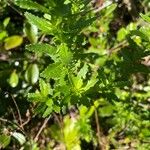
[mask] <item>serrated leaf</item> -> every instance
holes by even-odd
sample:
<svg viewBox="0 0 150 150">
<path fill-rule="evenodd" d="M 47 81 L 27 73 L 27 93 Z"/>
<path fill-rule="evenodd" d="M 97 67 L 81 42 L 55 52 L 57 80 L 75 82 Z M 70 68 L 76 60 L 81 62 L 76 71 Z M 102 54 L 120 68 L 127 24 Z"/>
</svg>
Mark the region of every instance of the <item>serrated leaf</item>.
<svg viewBox="0 0 150 150">
<path fill-rule="evenodd" d="M 55 105 L 54 104 L 53 109 L 56 113 L 60 113 L 60 107 L 57 105 Z"/>
<path fill-rule="evenodd" d="M 52 107 L 53 103 L 52 99 L 48 99 L 46 102 L 46 104 L 48 107 Z"/>
<path fill-rule="evenodd" d="M 104 17 L 108 16 L 109 15 L 116 9 L 117 5 L 118 4 L 112 4 L 105 9 L 107 9 L 105 14 Z"/>
<path fill-rule="evenodd" d="M 51 78 L 56 79 L 60 78 L 61 74 L 63 70 L 63 68 L 62 63 L 61 65 L 58 61 L 58 63 L 50 64 L 41 74 L 42 77 L 49 79 Z"/>
<path fill-rule="evenodd" d="M 139 15 L 141 16 L 144 21 L 145 19 L 145 21 L 150 23 L 150 17 L 146 15 L 142 14 Z"/>
<path fill-rule="evenodd" d="M 28 93 L 28 100 L 34 102 L 45 102 L 47 99 L 47 97 L 42 95 L 42 94 L 38 92 L 36 93 Z"/>
<path fill-rule="evenodd" d="M 46 108 L 46 110 L 44 112 L 43 116 L 41 117 L 45 117 L 44 118 L 51 114 L 52 110 L 53 110 L 52 107 L 50 107 Z"/>
<path fill-rule="evenodd" d="M 13 132 L 12 135 L 17 141 L 18 139 L 18 141 L 21 145 L 25 143 L 26 141 L 26 139 L 24 135 L 18 132 Z"/>
<path fill-rule="evenodd" d="M 32 24 L 36 25 L 39 29 L 48 34 L 53 34 L 52 30 L 53 30 L 52 24 L 47 20 L 36 16 L 30 13 L 26 12 L 25 15 L 25 16 L 31 24 Z"/>
<path fill-rule="evenodd" d="M 84 79 L 86 78 L 86 75 L 88 71 L 88 65 L 85 63 L 83 67 L 82 67 L 78 73 L 78 75 L 77 76 Z"/>
<path fill-rule="evenodd" d="M 40 43 L 36 43 L 38 44 L 27 45 L 26 48 L 27 50 L 37 53 L 44 53 L 48 55 L 55 61 L 57 57 L 56 52 L 56 47 L 52 46 L 48 44 Z"/>
<path fill-rule="evenodd" d="M 62 44 L 58 47 L 59 51 L 59 55 L 62 62 L 62 63 L 67 64 L 72 60 L 72 55 L 71 50 L 70 52 L 66 44 Z"/>
<path fill-rule="evenodd" d="M 46 13 L 50 12 L 49 11 L 47 8 L 41 5 L 36 2 L 34 2 L 30 0 L 15 0 L 15 2 L 14 3 L 21 8 L 29 10 L 33 10 L 40 11 Z"/>
<path fill-rule="evenodd" d="M 132 34 L 130 35 L 135 35 L 140 37 L 142 39 L 148 42 L 149 41 L 149 37 L 144 33 L 142 31 L 136 30 L 134 30 L 130 32 Z"/>
<path fill-rule="evenodd" d="M 50 86 L 50 83 L 46 83 L 43 79 L 40 79 L 39 82 L 40 90 L 42 95 L 46 97 L 48 94 L 52 94 L 52 90 Z"/>
<path fill-rule="evenodd" d="M 97 18 L 98 17 L 95 17 L 85 20 L 82 18 L 77 21 L 75 25 L 71 27 L 71 30 L 77 30 L 79 32 L 83 29 L 92 24 Z"/>
<path fill-rule="evenodd" d="M 84 88 L 81 88 L 85 91 L 87 91 L 88 90 L 96 84 L 98 80 L 96 77 L 96 75 L 93 75 L 91 79 L 89 80 Z"/>
<path fill-rule="evenodd" d="M 112 105 L 107 105 L 109 106 L 100 107 L 99 110 L 99 115 L 102 117 L 107 117 L 112 116 L 114 109 Z"/>
<path fill-rule="evenodd" d="M 76 76 L 78 77 L 72 76 L 71 75 L 71 79 L 73 83 L 75 90 L 78 90 L 76 91 L 80 90 L 83 84 L 83 81 L 80 77 Z"/>
<path fill-rule="evenodd" d="M 117 33 L 117 40 L 120 41 L 124 40 L 126 36 L 128 33 L 128 32 L 125 28 L 121 28 Z"/>
<path fill-rule="evenodd" d="M 10 144 L 11 138 L 10 136 L 6 135 L 0 135 L 0 149 L 5 148 Z"/>
<path fill-rule="evenodd" d="M 33 102 L 37 101 L 36 102 L 41 100 L 41 94 L 39 93 L 28 93 L 28 97 L 29 101 L 35 101 Z"/>
</svg>

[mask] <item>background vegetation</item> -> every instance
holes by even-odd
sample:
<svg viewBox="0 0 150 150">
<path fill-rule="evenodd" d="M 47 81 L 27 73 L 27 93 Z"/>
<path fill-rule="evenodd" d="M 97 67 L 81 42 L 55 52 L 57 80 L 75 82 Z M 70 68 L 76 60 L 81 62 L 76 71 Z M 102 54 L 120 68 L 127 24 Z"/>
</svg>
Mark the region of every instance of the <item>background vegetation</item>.
<svg viewBox="0 0 150 150">
<path fill-rule="evenodd" d="M 50 149 L 59 150 L 93 150 L 99 149 L 106 150 L 117 149 L 146 150 L 150 149 L 150 78 L 149 80 L 150 64 L 149 58 L 150 52 L 150 4 L 149 0 L 118 0 L 114 1 L 106 0 L 105 1 L 99 0 L 96 1 L 86 0 L 0 0 L 0 149 L 41 150 L 39 149 L 52 150 Z"/>
</svg>

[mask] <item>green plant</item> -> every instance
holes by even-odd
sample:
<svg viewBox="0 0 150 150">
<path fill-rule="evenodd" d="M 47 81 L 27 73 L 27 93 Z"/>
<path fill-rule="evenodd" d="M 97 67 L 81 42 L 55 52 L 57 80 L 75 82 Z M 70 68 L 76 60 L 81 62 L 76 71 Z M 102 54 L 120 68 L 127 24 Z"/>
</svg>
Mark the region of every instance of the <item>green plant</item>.
<svg viewBox="0 0 150 150">
<path fill-rule="evenodd" d="M 23 24 L 24 42 L 26 39 L 25 47 L 20 45 L 22 42 L 22 36 L 11 36 L 4 40 L 8 35 L 3 33 L 7 33 L 6 29 L 9 19 L 6 19 L 3 23 L 4 28 L 0 36 L 5 50 L 11 51 L 20 47 L 25 50 L 24 57 L 21 61 L 20 71 L 18 68 L 13 69 L 7 65 L 10 70 L 8 81 L 7 81 L 13 90 L 14 94 L 10 94 L 14 102 L 18 98 L 22 102 L 27 97 L 28 101 L 33 103 L 23 105 L 32 113 L 28 115 L 31 119 L 38 118 L 46 118 L 38 133 L 33 137 L 32 132 L 29 138 L 26 134 L 22 121 L 19 117 L 25 113 L 21 110 L 21 115 L 15 102 L 19 118 L 17 123 L 1 120 L 9 124 L 7 133 L 3 125 L 1 129 L 2 134 L 1 139 L 7 143 L 1 142 L 0 146 L 4 148 L 9 146 L 10 141 L 16 139 L 24 149 L 39 149 L 40 145 L 38 141 L 41 131 L 51 117 L 52 120 L 42 134 L 42 136 L 51 137 L 44 148 L 51 149 L 58 147 L 61 149 L 75 150 L 86 149 L 90 145 L 104 149 L 123 149 L 126 147 L 133 149 L 148 149 L 150 133 L 149 128 L 149 89 L 150 85 L 149 78 L 149 43 L 150 27 L 149 29 L 150 18 L 148 14 L 141 14 L 140 19 L 136 22 L 125 25 L 112 34 L 111 24 L 116 16 L 114 12 L 118 4 L 114 3 L 99 11 L 94 11 L 90 0 L 55 0 L 38 2 L 29 0 L 15 0 L 12 5 L 23 12 L 27 10 Z M 20 40 L 18 43 L 12 42 Z M 23 108 L 20 104 L 18 108 Z M 5 71 L 0 74 L 4 75 Z"/>
</svg>

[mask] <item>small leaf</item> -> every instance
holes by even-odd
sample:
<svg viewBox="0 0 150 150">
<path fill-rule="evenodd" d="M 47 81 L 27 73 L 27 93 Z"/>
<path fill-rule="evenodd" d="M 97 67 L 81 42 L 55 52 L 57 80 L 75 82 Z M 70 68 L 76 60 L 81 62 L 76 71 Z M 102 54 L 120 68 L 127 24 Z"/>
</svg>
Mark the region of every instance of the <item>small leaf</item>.
<svg viewBox="0 0 150 150">
<path fill-rule="evenodd" d="M 47 106 L 52 108 L 53 103 L 52 99 L 48 99 L 50 100 L 47 100 L 46 104 Z"/>
<path fill-rule="evenodd" d="M 130 35 L 135 35 L 140 37 L 142 39 L 148 42 L 149 41 L 149 37 L 144 33 L 142 31 L 136 30 L 134 30 L 130 32 L 132 34 Z"/>
<path fill-rule="evenodd" d="M 85 63 L 83 67 L 82 67 L 78 73 L 78 75 L 77 76 L 84 79 L 86 78 L 86 75 L 88 71 L 88 65 Z"/>
<path fill-rule="evenodd" d="M 139 15 L 141 16 L 144 21 L 145 19 L 145 21 L 150 23 L 150 17 L 146 15 L 142 14 Z"/>
<path fill-rule="evenodd" d="M 5 135 L 0 135 L 0 150 L 1 148 L 5 148 L 10 144 L 11 138 L 12 137 Z"/>
<path fill-rule="evenodd" d="M 46 83 L 43 79 L 40 79 L 39 82 L 40 90 L 42 95 L 46 97 L 48 94 L 52 94 L 52 90 L 50 86 L 50 83 Z"/>
<path fill-rule="evenodd" d="M 60 78 L 61 76 L 62 71 L 64 71 L 63 68 L 62 63 L 61 65 L 58 61 L 58 63 L 50 64 L 41 74 L 42 77 L 49 79 L 51 78 L 56 79 Z"/>
<path fill-rule="evenodd" d="M 72 54 L 69 50 L 66 44 L 62 44 L 58 47 L 59 51 L 59 55 L 62 62 L 62 63 L 66 64 L 70 64 L 69 63 L 72 59 Z"/>
<path fill-rule="evenodd" d="M 23 38 L 21 36 L 15 35 L 10 37 L 9 37 L 5 40 L 4 47 L 6 50 L 9 50 L 17 47 L 21 45 L 23 41 Z"/>
<path fill-rule="evenodd" d="M 10 86 L 14 88 L 15 87 L 18 85 L 19 79 L 18 75 L 17 75 L 16 71 L 13 71 L 10 76 L 9 81 Z"/>
<path fill-rule="evenodd" d="M 56 113 L 60 113 L 60 107 L 57 105 L 55 105 L 54 104 L 53 109 Z"/>
<path fill-rule="evenodd" d="M 55 28 L 51 26 L 53 25 L 47 20 L 42 18 L 40 18 L 30 13 L 27 13 L 26 11 L 25 16 L 31 24 L 32 24 L 36 25 L 39 29 L 48 34 L 52 34 L 52 29 Z"/>
<path fill-rule="evenodd" d="M 104 16 L 103 17 L 109 16 L 116 8 L 117 6 L 117 4 L 112 4 L 106 8 L 106 12 Z"/>
<path fill-rule="evenodd" d="M 126 36 L 128 33 L 126 29 L 124 28 L 122 28 L 118 31 L 117 36 L 117 40 L 120 41 L 124 40 Z"/>
<path fill-rule="evenodd" d="M 72 81 L 74 86 L 75 90 L 79 91 L 81 88 L 83 84 L 83 80 L 79 77 L 78 76 L 76 77 L 72 75 L 71 78 Z"/>
<path fill-rule="evenodd" d="M 38 81 L 39 75 L 39 70 L 37 64 L 30 64 L 25 73 L 25 77 L 26 81 L 32 84 L 34 84 Z"/>
<path fill-rule="evenodd" d="M 98 75 L 93 75 L 91 79 L 88 81 L 86 85 L 83 89 L 85 91 L 87 91 L 88 90 L 96 84 L 98 80 L 96 77 Z"/>
<path fill-rule="evenodd" d="M 21 8 L 29 10 L 35 10 L 40 11 L 46 13 L 50 12 L 49 11 L 47 8 L 37 3 L 30 0 L 15 0 L 15 4 Z"/>
<path fill-rule="evenodd" d="M 113 112 L 113 106 L 111 105 L 107 105 L 109 106 L 100 107 L 99 110 L 99 115 L 102 117 L 107 117 L 112 116 Z"/>
<path fill-rule="evenodd" d="M 24 135 L 18 132 L 13 132 L 12 135 L 21 145 L 25 143 L 26 141 L 26 139 Z"/>
<path fill-rule="evenodd" d="M 3 22 L 3 26 L 6 28 L 10 21 L 10 18 L 8 17 L 6 18 L 5 18 Z"/>
<path fill-rule="evenodd" d="M 27 22 L 28 23 L 25 23 L 24 31 L 28 39 L 31 43 L 37 43 L 38 37 L 38 30 L 36 26 Z"/>
<path fill-rule="evenodd" d="M 42 117 L 44 117 L 44 118 L 51 114 L 52 110 L 52 109 L 53 108 L 50 107 L 46 108 L 46 109 Z"/>
<path fill-rule="evenodd" d="M 57 49 L 55 49 L 57 48 L 48 44 L 38 43 L 37 44 L 27 45 L 26 48 L 27 49 L 30 51 L 37 53 L 44 53 L 48 55 L 55 61 L 57 57 L 56 52 Z"/>
<path fill-rule="evenodd" d="M 2 31 L 1 33 L 0 31 L 0 40 L 2 40 L 9 35 L 7 33 L 6 31 Z"/>
</svg>

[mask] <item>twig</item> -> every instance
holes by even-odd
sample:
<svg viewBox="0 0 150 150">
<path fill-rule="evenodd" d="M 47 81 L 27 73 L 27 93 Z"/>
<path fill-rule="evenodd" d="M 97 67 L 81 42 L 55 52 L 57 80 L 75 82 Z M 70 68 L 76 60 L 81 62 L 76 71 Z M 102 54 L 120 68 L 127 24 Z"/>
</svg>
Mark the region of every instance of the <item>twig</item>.
<svg viewBox="0 0 150 150">
<path fill-rule="evenodd" d="M 25 135 L 26 135 L 27 138 L 27 135 L 26 134 L 20 126 L 19 124 L 18 126 L 18 124 L 11 121 L 7 119 L 1 118 L 0 116 L 0 121 L 3 122 L 9 123 L 9 124 L 17 126 L 20 131 Z"/>
<path fill-rule="evenodd" d="M 97 130 L 97 135 L 100 148 L 101 150 L 101 143 L 100 130 L 99 122 L 97 112 L 96 108 L 95 111 L 95 118 Z"/>
<path fill-rule="evenodd" d="M 43 34 L 40 39 L 39 43 L 42 43 L 46 35 L 47 34 Z"/>
<path fill-rule="evenodd" d="M 15 8 L 15 7 L 10 4 L 14 2 L 10 0 L 9 2 L 8 0 L 6 1 L 8 6 L 9 6 L 21 16 L 22 16 L 24 15 Z"/>
<path fill-rule="evenodd" d="M 28 124 L 31 119 L 32 118 L 30 114 L 29 109 L 28 109 L 26 114 L 27 118 L 27 120 L 26 121 L 22 123 L 22 127 L 23 127 L 27 124 Z"/>
<path fill-rule="evenodd" d="M 56 114 L 55 113 L 53 114 L 55 118 L 58 123 L 58 124 L 61 129 L 63 125 L 62 124 L 60 120 Z"/>
<path fill-rule="evenodd" d="M 125 47 L 129 45 L 127 41 L 126 40 L 120 43 L 114 47 L 111 48 L 107 50 L 108 52 L 109 57 L 112 53 L 117 51 L 120 50 L 120 49 Z"/>
<path fill-rule="evenodd" d="M 106 137 L 105 137 L 101 131 L 100 124 L 99 123 L 98 114 L 96 108 L 95 109 L 95 118 L 97 130 L 97 134 L 99 146 L 100 150 L 108 150 L 108 146 Z"/>
<path fill-rule="evenodd" d="M 58 117 L 55 113 L 53 114 L 56 120 L 57 121 L 61 131 L 61 133 L 64 137 L 63 128 L 63 121 L 62 121 L 60 116 L 60 120 Z"/>
<path fill-rule="evenodd" d="M 16 120 L 17 120 L 13 110 L 11 107 L 9 107 L 15 121 Z"/>
<path fill-rule="evenodd" d="M 11 95 L 12 99 L 15 105 L 18 115 L 21 128 L 23 128 L 22 124 L 22 120 L 19 108 L 12 94 Z"/>
<path fill-rule="evenodd" d="M 46 126 L 46 125 L 49 120 L 51 116 L 51 114 L 49 117 L 45 119 L 40 129 L 34 139 L 35 143 L 36 141 L 37 143 L 39 136 L 43 130 Z"/>
<path fill-rule="evenodd" d="M 98 7 L 98 9 L 94 10 L 94 13 L 97 13 L 103 9 L 104 9 L 113 3 L 110 1 L 105 2 L 101 7 Z"/>
</svg>

